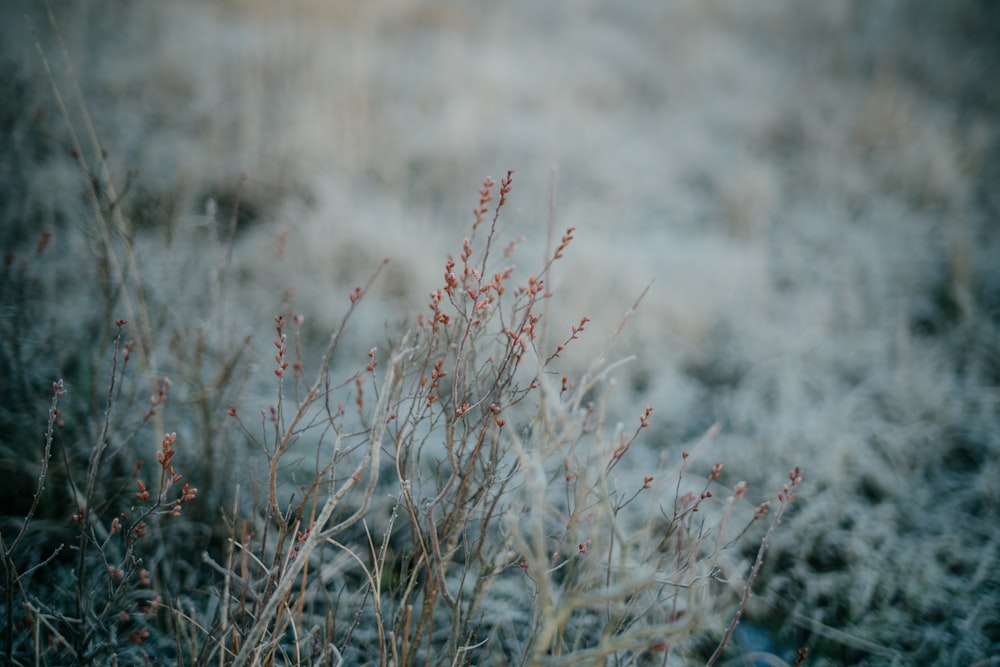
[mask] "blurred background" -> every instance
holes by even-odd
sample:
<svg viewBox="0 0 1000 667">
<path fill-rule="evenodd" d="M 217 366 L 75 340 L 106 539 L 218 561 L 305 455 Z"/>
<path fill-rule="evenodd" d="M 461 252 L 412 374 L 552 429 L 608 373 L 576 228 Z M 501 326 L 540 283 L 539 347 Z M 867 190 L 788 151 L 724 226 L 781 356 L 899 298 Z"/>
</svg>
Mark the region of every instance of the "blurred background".
<svg viewBox="0 0 1000 667">
<path fill-rule="evenodd" d="M 543 262 L 548 234 L 576 226 L 576 239 L 554 273 L 553 329 L 566 331 L 585 314 L 593 321 L 569 362 L 585 370 L 647 285 L 653 284 L 611 355 L 637 358 L 620 369 L 610 401 L 628 423 L 649 403 L 655 410 L 650 452 L 680 447 L 718 421 L 723 431 L 715 446 L 733 482 L 747 478 L 762 501 L 795 464 L 807 470 L 800 505 L 783 526 L 747 624 L 749 648 L 775 651 L 810 643 L 812 664 L 968 664 L 1000 655 L 1000 285 L 1000 5 L 984 0 L 942 3 L 701 0 L 617 3 L 598 0 L 462 2 L 456 0 L 132 2 L 85 3 L 12 1 L 0 7 L 0 222 L 9 259 L 31 253 L 41 233 L 55 231 L 34 314 L 46 329 L 27 334 L 16 303 L 3 303 L 6 335 L 42 350 L 57 346 L 37 375 L 63 374 L 103 314 L 93 311 L 102 281 L 89 267 L 79 172 L 69 136 L 92 125 L 137 236 L 139 257 L 161 296 L 160 320 L 181 329 L 198 326 L 213 293 L 226 311 L 222 337 L 259 336 L 254 353 L 266 360 L 272 319 L 285 306 L 305 315 L 319 344 L 342 315 L 346 294 L 390 257 L 352 342 L 358 354 L 423 311 L 449 252 L 459 254 L 483 178 L 517 170 L 501 234 L 524 239 L 518 261 L 529 270 Z M 219 293 L 216 271 L 234 210 L 238 212 L 230 282 Z M 56 105 L 53 83 L 67 101 L 69 124 Z M 16 403 L 7 402 L 5 424 L 16 422 Z"/>
</svg>

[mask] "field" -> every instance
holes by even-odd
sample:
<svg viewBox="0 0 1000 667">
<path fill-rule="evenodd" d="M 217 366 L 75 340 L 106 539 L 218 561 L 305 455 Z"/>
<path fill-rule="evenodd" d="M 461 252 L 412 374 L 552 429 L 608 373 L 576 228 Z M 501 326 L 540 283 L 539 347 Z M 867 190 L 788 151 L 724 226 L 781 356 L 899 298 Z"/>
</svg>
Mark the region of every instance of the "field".
<svg viewBox="0 0 1000 667">
<path fill-rule="evenodd" d="M 4 664 L 748 665 L 1000 665 L 1000 87 L 1000 5 L 981 0 L 929 4 L 712 0 L 622 3 L 512 0 L 483 4 L 443 0 L 128 3 L 14 2 L 0 6 L 0 309 L 0 607 Z"/>
</svg>

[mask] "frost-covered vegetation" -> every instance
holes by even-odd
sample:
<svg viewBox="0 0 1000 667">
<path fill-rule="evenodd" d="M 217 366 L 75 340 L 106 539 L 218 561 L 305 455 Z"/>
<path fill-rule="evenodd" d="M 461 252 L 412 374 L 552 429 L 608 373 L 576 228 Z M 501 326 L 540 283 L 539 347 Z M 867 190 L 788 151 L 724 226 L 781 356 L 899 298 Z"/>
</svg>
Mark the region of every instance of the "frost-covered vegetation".
<svg viewBox="0 0 1000 667">
<path fill-rule="evenodd" d="M 117 3 L 9 2 L 0 7 L 0 228 L 3 232 L 0 404 L 4 654 L 17 664 L 103 661 L 337 663 L 566 664 L 569 655 L 598 664 L 704 664 L 727 635 L 765 531 L 787 507 L 725 654 L 792 663 L 809 646 L 808 664 L 971 664 L 1000 654 L 1000 392 L 1000 190 L 1000 99 L 993 81 L 1000 56 L 1000 13 L 991 2 L 913 3 L 571 2 L 298 2 L 282 8 L 259 1 Z M 799 499 L 785 503 L 796 465 L 807 471 Z M 517 167 L 496 227 L 491 226 L 509 167 Z M 487 194 L 475 194 L 488 173 L 498 177 Z"/>
</svg>

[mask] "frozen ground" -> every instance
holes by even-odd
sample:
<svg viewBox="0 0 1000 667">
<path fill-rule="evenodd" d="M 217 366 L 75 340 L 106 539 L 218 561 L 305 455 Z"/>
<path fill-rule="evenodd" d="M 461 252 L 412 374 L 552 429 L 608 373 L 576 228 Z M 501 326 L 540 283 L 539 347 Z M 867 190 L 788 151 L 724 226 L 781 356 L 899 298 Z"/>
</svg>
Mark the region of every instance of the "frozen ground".
<svg viewBox="0 0 1000 667">
<path fill-rule="evenodd" d="M 416 1 L 271 3 L 246 1 L 133 3 L 105 0 L 92 9 L 58 1 L 53 8 L 90 112 L 116 174 L 138 170 L 130 188 L 136 225 L 167 226 L 180 237 L 203 227 L 210 196 L 226 218 L 240 183 L 245 221 L 234 256 L 242 283 L 229 297 L 234 321 L 268 324 L 286 288 L 309 321 L 328 327 L 338 315 L 327 305 L 364 278 L 384 255 L 393 259 L 365 325 L 375 332 L 423 308 L 426 292 L 437 284 L 445 252 L 458 252 L 482 178 L 517 169 L 505 233 L 525 235 L 524 252 L 542 253 L 553 190 L 556 232 L 575 225 L 577 239 L 556 275 L 566 327 L 584 313 L 594 320 L 579 363 L 600 348 L 646 283 L 654 283 L 616 351 L 639 359 L 621 371 L 618 400 L 629 420 L 648 402 L 656 410 L 652 447 L 678 447 L 718 419 L 724 427 L 718 451 L 734 481 L 746 477 L 762 496 L 795 464 L 808 471 L 800 507 L 784 526 L 750 620 L 777 649 L 810 644 L 810 664 L 968 664 L 1000 655 L 1000 234 L 1000 10 L 991 2 L 920 3 L 683 1 L 655 2 Z M 71 163 L 24 13 L 28 13 L 60 82 L 70 81 L 45 16 L 30 3 L 13 2 L 1 9 L 4 102 L 3 215 L 9 243 L 38 236 L 12 224 L 58 225 L 75 205 Z M 150 254 L 150 266 L 175 283 L 184 260 Z M 210 276 L 187 273 L 184 288 L 205 289 Z"/>
</svg>

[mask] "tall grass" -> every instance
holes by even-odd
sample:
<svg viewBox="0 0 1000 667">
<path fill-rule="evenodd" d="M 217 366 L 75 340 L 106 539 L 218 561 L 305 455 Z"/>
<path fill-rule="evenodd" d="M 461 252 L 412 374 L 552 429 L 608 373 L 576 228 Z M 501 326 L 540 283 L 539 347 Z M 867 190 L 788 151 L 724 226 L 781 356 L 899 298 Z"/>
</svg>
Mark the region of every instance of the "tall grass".
<svg viewBox="0 0 1000 667">
<path fill-rule="evenodd" d="M 502 240 L 501 216 L 513 189 L 513 173 L 482 183 L 471 232 L 441 266 L 441 280 L 423 312 L 360 359 L 341 352 L 353 315 L 363 307 L 384 263 L 366 281 L 334 301 L 343 316 L 318 355 L 302 340 L 309 323 L 286 302 L 274 319 L 272 341 L 222 336 L 216 301 L 199 326 L 172 318 L 156 273 L 149 271 L 124 205 L 83 105 L 75 93 L 84 133 L 69 132 L 87 203 L 80 221 L 92 249 L 88 278 L 99 286 L 88 325 L 99 333 L 84 348 L 72 381 L 54 377 L 41 441 L 25 429 L 5 446 L 14 475 L 2 531 L 4 654 L 6 664 L 176 663 L 181 664 L 666 664 L 672 659 L 717 661 L 740 618 L 771 536 L 802 477 L 797 468 L 789 477 L 751 570 L 736 555 L 770 504 L 749 505 L 747 483 L 723 484 L 723 463 L 701 463 L 718 429 L 714 428 L 689 452 L 667 447 L 652 468 L 635 455 L 653 421 L 653 407 L 638 408 L 621 423 L 606 413 L 601 394 L 616 366 L 607 347 L 581 375 L 564 374 L 560 365 L 590 324 L 586 315 L 570 325 L 550 320 L 552 274 L 577 232 L 568 228 L 535 271 L 518 268 L 519 239 Z M 3 298 L 27 320 L 54 231 L 47 230 L 30 256 L 8 258 Z M 21 374 L 23 396 L 45 397 L 31 381 L 44 365 L 13 335 L 3 357 Z M 270 399 L 254 389 L 247 352 L 270 348 Z M 218 238 L 231 254 L 237 207 Z M 73 129 L 68 103 L 55 85 L 55 100 Z M 182 380 L 181 401 L 165 367 Z M 623 310 L 622 330 L 639 302 Z M 224 261 L 215 280 L 227 280 Z"/>
<path fill-rule="evenodd" d="M 790 12 L 792 3 L 648 3 L 609 13 L 601 2 L 459 5 L 447 2 L 299 3 L 277 10 L 271 3 L 53 4 L 70 53 L 64 59 L 41 4 L 13 1 L 0 6 L 0 237 L 0 527 L 12 568 L 0 628 L 19 638 L 17 661 L 29 660 L 30 624 L 18 588 L 53 612 L 42 618 L 72 643 L 89 641 L 81 625 L 115 612 L 97 578 L 77 586 L 81 532 L 76 509 L 91 507 L 85 574 L 94 575 L 102 548 L 128 583 L 117 603 L 144 600 L 158 614 L 142 634 L 143 608 L 126 605 L 113 641 L 171 663 L 180 654 L 174 628 L 185 633 L 186 655 L 218 635 L 219 601 L 240 588 L 226 570 L 273 560 L 278 520 L 264 521 L 274 446 L 276 315 L 286 339 L 282 418 L 288 423 L 315 380 L 332 335 L 351 310 L 328 367 L 348 451 L 340 466 L 357 464 L 393 358 L 414 343 L 428 292 L 443 288 L 447 251 L 458 261 L 467 234 L 480 260 L 486 232 L 465 229 L 471 179 L 497 163 L 519 165 L 515 190 L 499 219 L 492 256 L 498 269 L 513 264 L 504 299 L 550 262 L 561 235 L 546 243 L 545 173 L 557 166 L 560 221 L 579 227 L 564 256 L 549 267 L 538 351 L 518 364 L 514 385 L 527 388 L 541 366 L 544 380 L 510 411 L 501 430 L 510 460 L 533 447 L 535 411 L 557 416 L 562 376 L 579 384 L 602 356 L 606 370 L 585 396 L 606 432 L 582 441 L 584 453 L 637 427 L 648 404 L 656 408 L 608 478 L 622 488 L 655 478 L 615 516 L 639 533 L 652 510 L 673 517 L 669 475 L 691 449 L 679 493 L 699 496 L 716 460 L 727 463 L 694 517 L 715 525 L 741 477 L 754 501 L 736 500 L 726 530 L 735 536 L 750 518 L 777 470 L 798 462 L 809 470 L 808 501 L 785 513 L 726 650 L 770 652 L 790 662 L 805 643 L 811 664 L 971 664 L 998 653 L 998 368 L 997 173 L 996 19 L 990 3 L 831 5 Z M 396 617 L 389 594 L 416 557 L 388 446 L 367 515 L 336 538 L 369 568 L 395 511 L 380 572 L 381 618 Z M 370 579 L 348 553 L 324 542 L 312 552 L 347 561 L 327 570 L 332 624 L 346 663 L 374 655 L 380 645 L 372 598 L 356 599 Z M 281 512 L 298 505 L 322 469 L 334 437 L 312 428 L 293 435 L 275 471 Z M 745 598 L 716 580 L 706 587 L 720 611 L 667 654 L 672 663 L 708 661 Z M 484 627 L 516 639 L 532 621 L 520 582 L 505 569 L 482 601 Z M 435 477 L 447 474 L 443 416 L 425 436 L 424 458 Z M 747 535 L 723 556 L 750 572 L 760 543 Z M 47 55 L 71 122 L 64 119 L 34 43 Z M 108 531 L 151 510 L 145 536 Z M 427 635 L 442 641 L 446 606 L 438 595 Z M 542 364 L 585 315 L 592 319 L 558 358 Z M 652 275 L 657 282 L 619 333 L 612 333 Z M 163 454 L 183 478 L 159 495 Z M 347 295 L 378 269 L 379 275 L 353 308 Z M 527 238 L 506 263 L 498 249 L 519 233 Z M 361 480 L 341 502 L 344 512 L 358 508 Z M 358 412 L 355 373 L 362 373 L 365 410 Z M 480 338 L 472 348 L 489 357 L 495 337 Z M 71 652 L 41 653 L 53 664 L 71 661 Z M 721 427 L 699 450 L 693 446 L 716 421 Z M 87 99 L 95 130 L 87 129 L 80 98 Z M 573 511 L 561 497 L 548 502 L 567 517 Z M 186 615 L 168 628 L 167 607 Z M 226 633 L 244 632 L 229 613 Z M 663 659 L 650 649 L 635 661 Z"/>
</svg>

